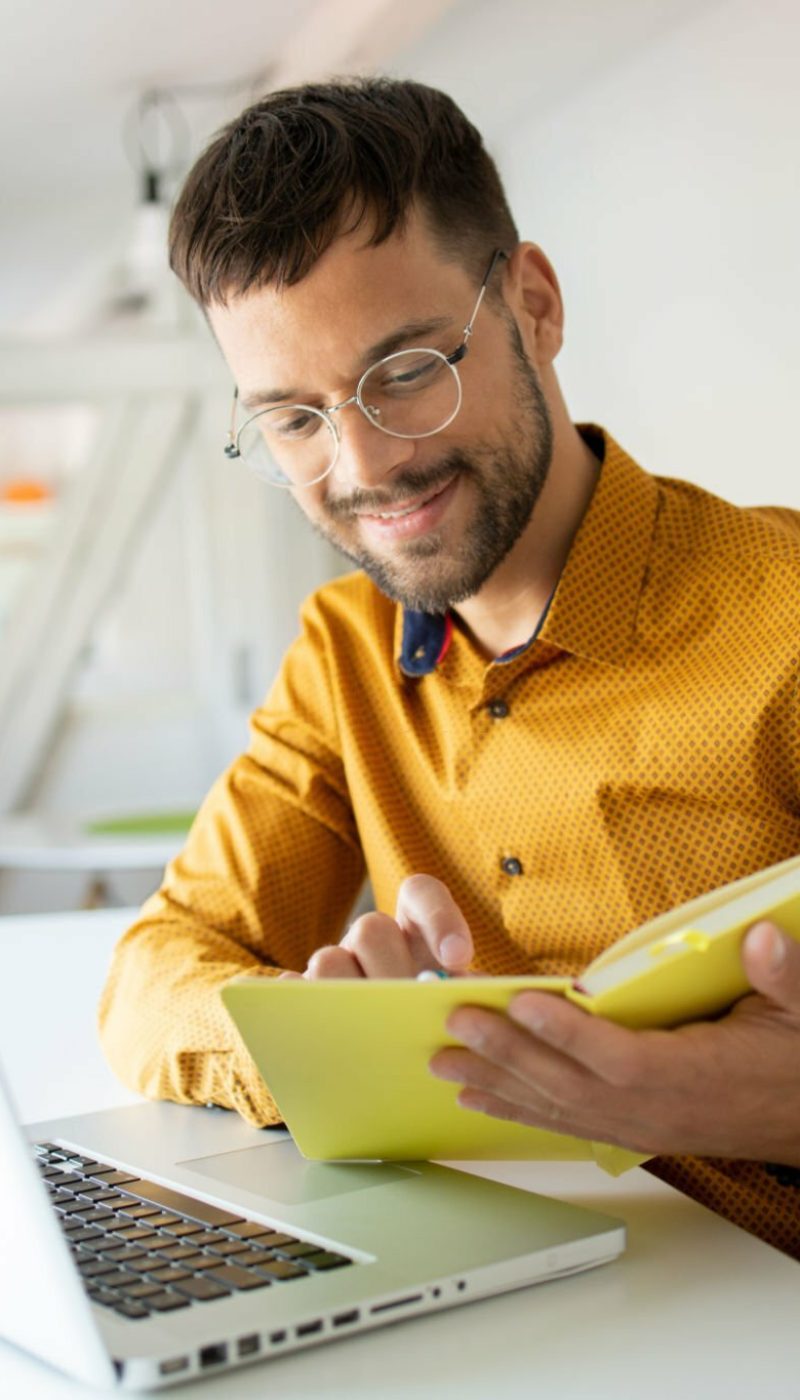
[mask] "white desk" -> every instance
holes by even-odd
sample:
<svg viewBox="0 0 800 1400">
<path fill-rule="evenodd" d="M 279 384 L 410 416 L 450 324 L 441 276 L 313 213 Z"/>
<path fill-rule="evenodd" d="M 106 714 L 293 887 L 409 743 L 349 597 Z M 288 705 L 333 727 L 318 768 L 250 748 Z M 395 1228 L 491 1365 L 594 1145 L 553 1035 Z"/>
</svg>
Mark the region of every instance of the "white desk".
<svg viewBox="0 0 800 1400">
<path fill-rule="evenodd" d="M 474 1304 L 434 1318 L 419 1319 L 178 1389 L 173 1393 L 202 1400 L 236 1400 L 268 1394 L 291 1400 L 465 1400 L 485 1400 L 494 1393 L 508 1400 L 731 1400 L 758 1395 L 789 1400 L 800 1395 L 800 1270 L 797 1265 L 637 1169 L 615 1182 L 590 1164 L 514 1164 L 480 1165 L 487 1175 L 622 1215 L 629 1225 L 629 1249 L 621 1261 L 588 1274 Z M 26 1121 L 131 1100 L 102 1063 L 94 1035 L 94 1009 L 113 942 L 132 917 L 131 910 L 0 919 L 0 1051 Z M 0 1393 L 14 1400 L 72 1400 L 93 1394 L 0 1343 Z"/>
<path fill-rule="evenodd" d="M 112 898 L 108 877 L 126 872 L 151 873 L 155 889 L 166 865 L 181 849 L 185 842 L 186 832 L 140 833 L 92 833 L 82 824 L 68 818 L 27 813 L 0 819 L 0 871 L 12 878 L 30 872 L 82 874 L 85 891 L 81 902 L 84 908 L 102 907 L 120 902 Z M 135 888 L 126 897 L 144 898 L 144 894 Z"/>
</svg>

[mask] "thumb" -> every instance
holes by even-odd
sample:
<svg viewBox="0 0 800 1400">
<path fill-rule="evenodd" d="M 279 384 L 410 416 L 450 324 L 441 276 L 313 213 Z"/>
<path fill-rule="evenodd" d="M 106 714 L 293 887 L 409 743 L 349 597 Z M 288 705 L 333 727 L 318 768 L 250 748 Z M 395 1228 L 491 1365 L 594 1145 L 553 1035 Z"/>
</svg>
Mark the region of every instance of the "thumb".
<svg viewBox="0 0 800 1400">
<path fill-rule="evenodd" d="M 800 1013 L 800 945 L 774 924 L 762 921 L 753 926 L 746 934 L 743 945 L 743 966 L 753 988 L 785 1008 Z"/>
</svg>

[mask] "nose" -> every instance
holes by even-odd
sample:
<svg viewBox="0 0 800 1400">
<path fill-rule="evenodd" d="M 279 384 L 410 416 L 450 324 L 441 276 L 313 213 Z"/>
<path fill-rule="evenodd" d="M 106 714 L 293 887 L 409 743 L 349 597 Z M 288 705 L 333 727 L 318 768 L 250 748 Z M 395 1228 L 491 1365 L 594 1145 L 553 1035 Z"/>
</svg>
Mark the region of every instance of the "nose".
<svg viewBox="0 0 800 1400">
<path fill-rule="evenodd" d="M 416 451 L 416 440 L 396 437 L 386 433 L 370 422 L 356 403 L 348 404 L 341 414 L 337 415 L 340 438 L 339 454 L 333 474 L 342 487 L 370 489 L 385 481 L 399 468 L 408 464 Z"/>
</svg>

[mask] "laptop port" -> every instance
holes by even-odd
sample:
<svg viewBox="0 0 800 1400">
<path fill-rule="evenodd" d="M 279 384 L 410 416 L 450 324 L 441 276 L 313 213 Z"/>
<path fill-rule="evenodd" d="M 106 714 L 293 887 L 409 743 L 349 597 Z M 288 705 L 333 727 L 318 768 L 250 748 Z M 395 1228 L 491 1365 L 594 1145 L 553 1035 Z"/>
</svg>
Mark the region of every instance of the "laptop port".
<svg viewBox="0 0 800 1400">
<path fill-rule="evenodd" d="M 287 1334 L 285 1330 L 281 1330 L 270 1333 L 269 1338 L 270 1343 L 275 1344 L 279 1344 L 285 1342 L 287 1337 Z"/>
<path fill-rule="evenodd" d="M 208 1367 L 224 1363 L 227 1359 L 227 1346 L 224 1344 L 215 1344 L 201 1348 L 199 1355 L 201 1367 Z"/>
<path fill-rule="evenodd" d="M 318 1319 L 307 1323 L 299 1325 L 295 1330 L 297 1336 L 301 1337 L 320 1332 L 323 1326 L 322 1320 Z"/>
<path fill-rule="evenodd" d="M 178 1357 L 163 1361 L 159 1365 L 159 1373 L 166 1376 L 188 1369 L 189 1365 L 189 1358 L 185 1356 L 183 1357 Z"/>
<path fill-rule="evenodd" d="M 238 1338 L 237 1349 L 237 1353 L 239 1357 L 249 1356 L 258 1353 L 260 1349 L 260 1339 L 258 1334 L 252 1334 Z"/>
<path fill-rule="evenodd" d="M 423 1295 L 420 1293 L 399 1298 L 371 1307 L 370 1312 L 373 1314 L 378 1314 L 394 1308 L 412 1304 L 422 1300 Z"/>
<path fill-rule="evenodd" d="M 334 1315 L 332 1320 L 333 1326 L 337 1327 L 349 1325 L 356 1323 L 359 1319 L 360 1314 L 358 1309 L 352 1309 L 350 1311 Z"/>
</svg>

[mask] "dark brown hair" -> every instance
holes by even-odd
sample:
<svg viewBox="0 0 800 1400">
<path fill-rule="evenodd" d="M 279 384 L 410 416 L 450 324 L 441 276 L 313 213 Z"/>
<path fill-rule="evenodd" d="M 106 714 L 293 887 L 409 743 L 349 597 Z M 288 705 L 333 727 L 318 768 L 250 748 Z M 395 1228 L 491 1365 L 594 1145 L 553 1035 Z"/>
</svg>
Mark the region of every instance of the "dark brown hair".
<svg viewBox="0 0 800 1400">
<path fill-rule="evenodd" d="M 374 78 L 303 86 L 266 95 L 216 136 L 188 175 L 173 212 L 169 238 L 170 265 L 192 296 L 204 306 L 267 284 L 291 285 L 301 280 L 335 238 L 364 224 L 370 244 L 377 245 L 402 228 L 413 204 L 419 206 L 445 256 L 456 258 L 480 276 L 494 248 L 510 251 L 519 239 L 496 168 L 478 132 L 448 95 L 416 82 Z"/>
</svg>

